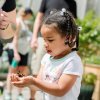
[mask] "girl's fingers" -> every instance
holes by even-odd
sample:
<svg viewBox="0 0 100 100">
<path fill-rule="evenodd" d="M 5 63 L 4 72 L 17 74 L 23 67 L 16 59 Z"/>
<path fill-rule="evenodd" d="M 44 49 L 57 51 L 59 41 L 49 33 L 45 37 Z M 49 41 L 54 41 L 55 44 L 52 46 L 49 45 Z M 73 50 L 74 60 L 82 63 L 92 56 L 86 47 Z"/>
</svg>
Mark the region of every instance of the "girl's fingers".
<svg viewBox="0 0 100 100">
<path fill-rule="evenodd" d="M 18 87 L 25 87 L 25 85 L 23 81 L 24 80 L 20 78 L 20 80 L 18 81 L 12 81 L 12 84 Z"/>
<path fill-rule="evenodd" d="M 19 75 L 13 74 L 11 76 L 11 80 L 12 84 L 16 86 L 17 87 L 23 87 L 27 86 L 31 84 L 30 79 L 31 81 L 31 77 L 29 76 L 23 77 L 25 76 L 21 77 L 17 76 Z"/>
<path fill-rule="evenodd" d="M 15 78 L 13 77 L 15 77 L 13 73 L 11 76 L 11 81 L 15 81 Z"/>
<path fill-rule="evenodd" d="M 25 85 L 20 84 L 12 83 L 13 85 L 20 88 L 25 87 Z"/>
<path fill-rule="evenodd" d="M 22 85 L 22 81 L 15 81 L 11 83 L 15 84 L 13 85 Z"/>
<path fill-rule="evenodd" d="M 12 82 L 17 81 L 19 81 L 20 80 L 17 74 L 11 74 L 10 77 Z"/>
</svg>

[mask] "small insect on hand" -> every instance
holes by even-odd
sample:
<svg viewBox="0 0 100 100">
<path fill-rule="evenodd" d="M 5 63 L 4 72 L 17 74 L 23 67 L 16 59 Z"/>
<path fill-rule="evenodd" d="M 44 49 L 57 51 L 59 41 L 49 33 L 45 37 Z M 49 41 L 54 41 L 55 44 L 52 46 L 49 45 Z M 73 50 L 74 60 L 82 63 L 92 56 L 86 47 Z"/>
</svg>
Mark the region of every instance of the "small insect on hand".
<svg viewBox="0 0 100 100">
<path fill-rule="evenodd" d="M 19 77 L 22 77 L 26 75 L 22 74 L 19 70 L 17 73 Z"/>
</svg>

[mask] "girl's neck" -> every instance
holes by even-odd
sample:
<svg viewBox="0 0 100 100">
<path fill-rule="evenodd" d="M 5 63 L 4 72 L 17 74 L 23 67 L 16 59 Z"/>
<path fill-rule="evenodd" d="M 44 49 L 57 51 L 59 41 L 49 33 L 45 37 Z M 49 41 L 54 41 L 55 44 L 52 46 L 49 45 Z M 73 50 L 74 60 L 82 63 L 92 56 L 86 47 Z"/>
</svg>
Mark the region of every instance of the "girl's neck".
<svg viewBox="0 0 100 100">
<path fill-rule="evenodd" d="M 57 59 L 58 59 L 63 57 L 70 53 L 71 52 L 73 51 L 71 50 L 66 50 L 64 51 L 60 54 L 52 58 Z"/>
</svg>

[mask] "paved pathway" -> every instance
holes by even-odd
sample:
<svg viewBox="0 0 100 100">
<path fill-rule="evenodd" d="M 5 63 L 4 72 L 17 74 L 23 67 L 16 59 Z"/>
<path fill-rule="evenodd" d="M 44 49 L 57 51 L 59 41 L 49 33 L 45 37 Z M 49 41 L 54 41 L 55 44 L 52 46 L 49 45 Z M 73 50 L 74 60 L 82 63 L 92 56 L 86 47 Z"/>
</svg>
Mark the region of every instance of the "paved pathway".
<svg viewBox="0 0 100 100">
<path fill-rule="evenodd" d="M 30 92 L 28 88 L 24 88 L 22 91 L 23 95 L 25 99 L 22 100 L 29 100 L 30 96 Z M 14 87 L 12 91 L 12 100 L 17 100 L 18 92 L 16 87 Z M 36 93 L 35 100 L 43 100 L 43 94 L 42 96 L 43 93 L 39 91 L 39 92 Z M 1 95 L 0 98 L 0 100 L 3 100 L 3 95 Z M 4 91 L 5 94 L 6 90 L 6 88 Z"/>
</svg>

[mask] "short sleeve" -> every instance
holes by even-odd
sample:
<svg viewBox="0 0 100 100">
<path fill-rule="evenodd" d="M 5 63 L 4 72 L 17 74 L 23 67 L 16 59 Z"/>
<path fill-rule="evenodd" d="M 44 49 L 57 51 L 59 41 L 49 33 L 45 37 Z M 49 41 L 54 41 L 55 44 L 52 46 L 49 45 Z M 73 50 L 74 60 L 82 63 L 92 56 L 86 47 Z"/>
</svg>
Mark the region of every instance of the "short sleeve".
<svg viewBox="0 0 100 100">
<path fill-rule="evenodd" d="M 6 0 L 6 1 L 3 6 L 2 9 L 7 12 L 9 12 L 15 9 L 16 8 L 16 4 L 15 0 Z"/>
<path fill-rule="evenodd" d="M 40 7 L 39 12 L 45 13 L 46 7 L 46 0 L 42 0 Z"/>
<path fill-rule="evenodd" d="M 79 61 L 74 59 L 70 61 L 66 66 L 63 72 L 65 74 L 70 74 L 80 76 L 83 74 L 83 66 L 81 62 L 82 61 Z"/>
</svg>

